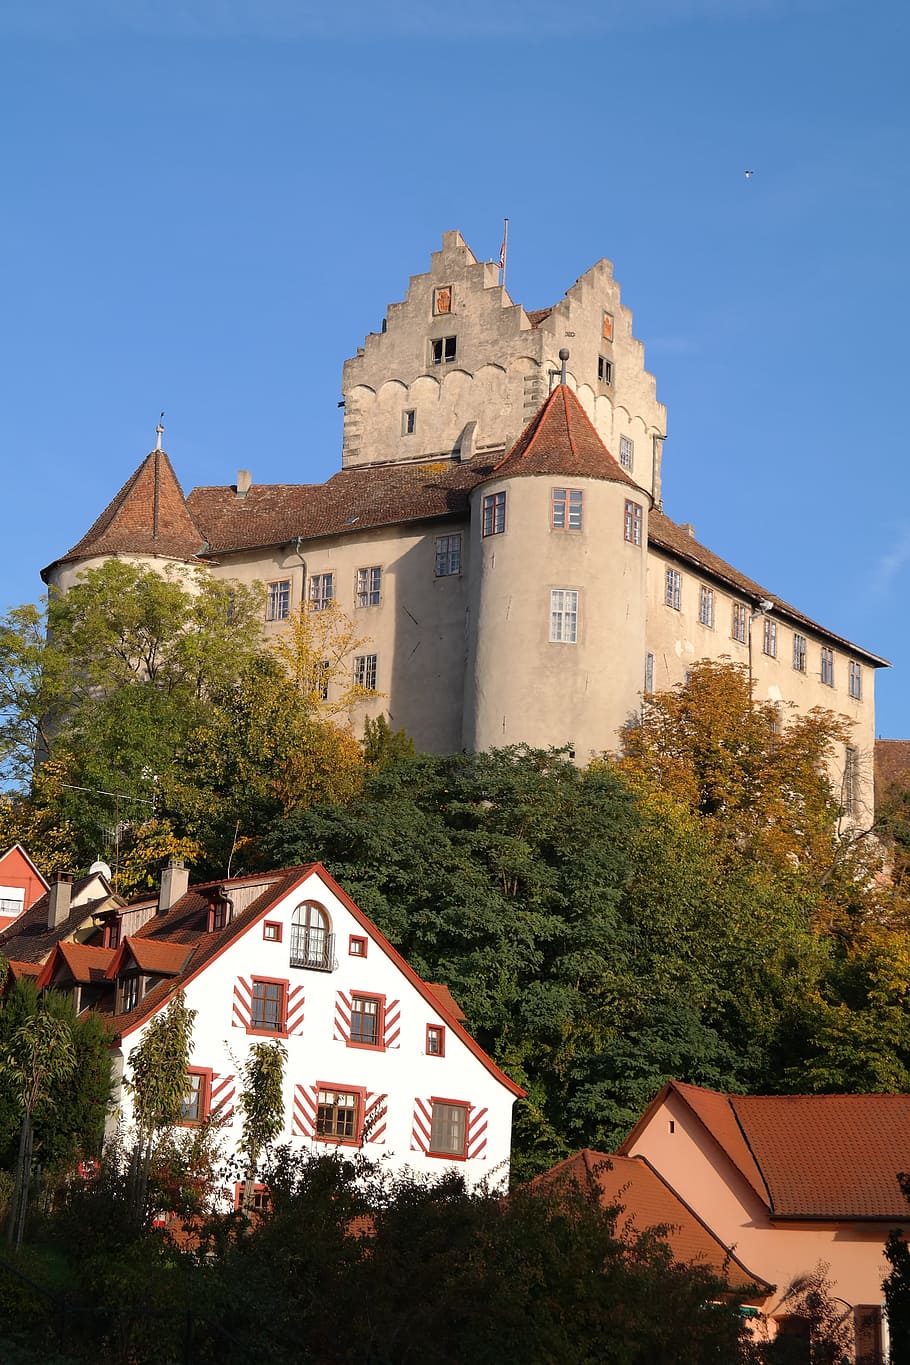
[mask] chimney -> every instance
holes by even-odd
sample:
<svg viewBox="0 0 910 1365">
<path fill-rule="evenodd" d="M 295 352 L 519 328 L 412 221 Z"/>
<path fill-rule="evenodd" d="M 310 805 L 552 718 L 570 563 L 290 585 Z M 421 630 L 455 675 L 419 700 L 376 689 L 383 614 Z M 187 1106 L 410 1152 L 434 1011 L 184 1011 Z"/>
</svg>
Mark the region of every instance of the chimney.
<svg viewBox="0 0 910 1365">
<path fill-rule="evenodd" d="M 184 860 L 179 858 L 172 858 L 162 870 L 157 909 L 157 915 L 164 915 L 187 893 L 189 882 L 189 870 L 186 866 Z"/>
<path fill-rule="evenodd" d="M 72 876 L 68 874 L 58 873 L 51 884 L 48 894 L 48 929 L 53 930 L 60 926 L 69 916 L 71 907 L 72 887 Z"/>
<path fill-rule="evenodd" d="M 249 470 L 238 470 L 236 488 L 236 496 L 239 498 L 244 498 L 251 488 L 251 474 Z"/>
</svg>

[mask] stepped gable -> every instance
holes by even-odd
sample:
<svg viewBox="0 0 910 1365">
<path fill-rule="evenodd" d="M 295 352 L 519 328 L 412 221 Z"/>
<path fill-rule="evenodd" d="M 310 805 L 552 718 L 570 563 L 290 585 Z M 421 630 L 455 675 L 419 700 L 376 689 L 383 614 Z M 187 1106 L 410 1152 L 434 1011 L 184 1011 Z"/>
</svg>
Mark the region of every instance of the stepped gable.
<svg viewBox="0 0 910 1365">
<path fill-rule="evenodd" d="M 470 490 L 492 471 L 489 464 L 461 463 L 449 457 L 409 464 L 367 465 L 343 470 L 321 485 L 254 485 L 240 497 L 233 487 L 199 487 L 189 493 L 188 508 L 205 536 L 212 554 L 222 553 L 330 536 L 354 534 L 362 530 L 454 515 L 467 516 Z"/>
<path fill-rule="evenodd" d="M 566 385 L 561 384 L 556 387 L 506 455 L 493 468 L 494 475 L 543 475 L 563 477 L 585 477 L 626 484 L 641 496 L 641 490 L 606 448 L 576 394 Z"/>
<path fill-rule="evenodd" d="M 187 508 L 182 490 L 166 452 L 156 449 L 149 454 L 79 542 L 54 564 L 103 555 L 130 554 L 156 556 L 187 561 L 193 560 L 203 548 L 204 539 Z"/>
</svg>

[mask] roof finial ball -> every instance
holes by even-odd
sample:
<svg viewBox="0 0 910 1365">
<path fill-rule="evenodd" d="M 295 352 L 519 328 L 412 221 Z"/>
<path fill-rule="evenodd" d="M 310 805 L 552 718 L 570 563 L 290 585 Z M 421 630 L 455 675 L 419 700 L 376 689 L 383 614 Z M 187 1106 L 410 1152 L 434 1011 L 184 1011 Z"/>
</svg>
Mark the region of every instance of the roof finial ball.
<svg viewBox="0 0 910 1365">
<path fill-rule="evenodd" d="M 567 363 L 569 359 L 570 353 L 568 349 L 564 347 L 558 351 L 558 357 L 561 363 L 560 381 L 561 385 L 565 386 L 567 382 Z"/>
<path fill-rule="evenodd" d="M 164 430 L 161 420 L 165 415 L 163 411 L 159 414 L 159 421 L 156 427 L 157 440 L 156 441 L 156 450 L 162 450 L 162 437 Z"/>
</svg>

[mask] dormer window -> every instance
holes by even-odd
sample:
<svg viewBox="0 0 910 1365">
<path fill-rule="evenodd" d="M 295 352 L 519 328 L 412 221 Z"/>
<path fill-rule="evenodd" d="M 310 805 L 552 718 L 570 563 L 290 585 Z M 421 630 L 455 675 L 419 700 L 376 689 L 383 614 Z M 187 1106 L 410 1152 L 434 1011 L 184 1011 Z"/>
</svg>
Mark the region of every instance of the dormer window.
<svg viewBox="0 0 910 1365">
<path fill-rule="evenodd" d="M 313 902 L 305 902 L 294 910 L 291 928 L 290 966 L 325 971 L 334 971 L 334 936 L 328 914 L 322 907 Z"/>
<path fill-rule="evenodd" d="M 106 921 L 103 930 L 103 937 L 102 946 L 105 948 L 114 949 L 120 946 L 122 924 L 120 915 L 116 915 Z"/>
<path fill-rule="evenodd" d="M 208 931 L 212 932 L 224 929 L 230 921 L 230 902 L 225 899 L 219 899 L 210 906 L 208 917 Z"/>
<path fill-rule="evenodd" d="M 121 977 L 118 983 L 117 1000 L 117 1014 L 130 1013 L 138 1004 L 142 995 L 142 978 L 136 973 Z"/>
</svg>

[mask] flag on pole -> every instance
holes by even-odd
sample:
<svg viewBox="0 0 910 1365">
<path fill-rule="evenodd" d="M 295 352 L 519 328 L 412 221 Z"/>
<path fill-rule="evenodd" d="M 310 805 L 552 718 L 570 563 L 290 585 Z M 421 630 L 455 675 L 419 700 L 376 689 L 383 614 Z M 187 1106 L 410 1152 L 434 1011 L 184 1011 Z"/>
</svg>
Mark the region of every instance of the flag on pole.
<svg viewBox="0 0 910 1365">
<path fill-rule="evenodd" d="M 501 278 L 500 282 L 504 287 L 507 260 L 508 238 L 508 231 L 509 221 L 507 217 L 504 220 L 504 229 L 498 264 L 499 271 L 501 272 Z"/>
</svg>

